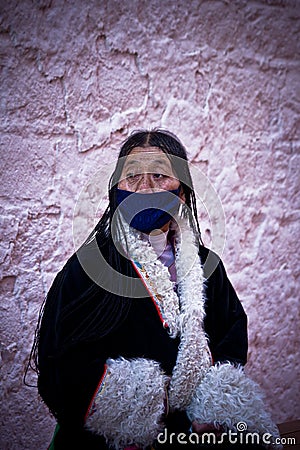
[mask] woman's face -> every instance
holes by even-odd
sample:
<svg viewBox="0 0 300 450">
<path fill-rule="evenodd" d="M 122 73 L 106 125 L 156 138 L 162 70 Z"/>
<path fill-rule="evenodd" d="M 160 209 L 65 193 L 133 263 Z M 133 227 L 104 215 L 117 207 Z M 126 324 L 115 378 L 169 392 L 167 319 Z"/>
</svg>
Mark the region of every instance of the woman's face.
<svg viewBox="0 0 300 450">
<path fill-rule="evenodd" d="M 180 186 L 180 182 L 175 175 L 172 167 L 171 162 L 165 153 L 157 147 L 149 147 L 145 148 L 135 147 L 126 158 L 126 159 L 118 186 L 119 189 L 135 192 L 144 193 L 150 193 L 165 190 L 175 190 Z M 180 195 L 183 200 L 184 198 L 183 190 Z"/>
</svg>

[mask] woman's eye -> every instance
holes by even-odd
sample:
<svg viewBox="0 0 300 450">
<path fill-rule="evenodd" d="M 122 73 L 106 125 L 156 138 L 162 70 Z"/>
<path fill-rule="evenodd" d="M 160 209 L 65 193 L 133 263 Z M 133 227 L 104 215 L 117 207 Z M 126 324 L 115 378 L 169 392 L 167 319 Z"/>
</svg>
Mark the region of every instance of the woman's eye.
<svg viewBox="0 0 300 450">
<path fill-rule="evenodd" d="M 126 175 L 126 179 L 128 183 L 132 183 L 134 184 L 138 182 L 139 180 L 139 176 L 141 175 L 134 173 L 129 173 L 127 174 Z"/>
<path fill-rule="evenodd" d="M 153 177 L 156 179 L 164 178 L 165 176 L 165 175 L 157 173 L 152 175 L 154 176 Z"/>
</svg>

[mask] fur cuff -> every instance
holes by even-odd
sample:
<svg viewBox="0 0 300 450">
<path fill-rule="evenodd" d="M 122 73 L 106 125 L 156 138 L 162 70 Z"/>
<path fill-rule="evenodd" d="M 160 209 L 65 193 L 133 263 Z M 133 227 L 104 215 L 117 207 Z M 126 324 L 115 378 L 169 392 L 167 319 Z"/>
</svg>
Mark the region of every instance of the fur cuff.
<svg viewBox="0 0 300 450">
<path fill-rule="evenodd" d="M 166 386 L 168 379 L 162 372 L 158 363 L 154 361 L 141 358 L 130 360 L 119 358 L 115 360 L 111 359 L 107 360 L 107 372 L 94 399 L 93 404 L 86 421 L 86 428 L 95 433 L 104 436 L 109 445 L 117 449 L 121 449 L 134 444 L 142 448 L 151 445 L 163 428 L 162 417 L 165 412 Z"/>
<path fill-rule="evenodd" d="M 257 432 L 261 434 L 267 433 L 271 434 L 274 439 L 279 437 L 279 432 L 270 415 L 265 409 L 262 392 L 257 384 L 246 376 L 242 368 L 227 363 L 213 366 L 207 372 L 201 384 L 197 387 L 195 395 L 187 410 L 187 414 L 191 421 L 195 420 L 199 423 L 209 423 L 220 424 L 237 432 L 236 424 L 240 422 L 244 422 L 247 428 L 247 432 Z"/>
</svg>

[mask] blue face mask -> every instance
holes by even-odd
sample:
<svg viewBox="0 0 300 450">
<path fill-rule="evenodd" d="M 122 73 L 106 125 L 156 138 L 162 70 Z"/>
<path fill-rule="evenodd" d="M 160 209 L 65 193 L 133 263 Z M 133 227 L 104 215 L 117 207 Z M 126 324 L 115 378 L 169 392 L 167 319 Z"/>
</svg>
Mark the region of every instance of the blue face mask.
<svg viewBox="0 0 300 450">
<path fill-rule="evenodd" d="M 149 233 L 155 229 L 160 229 L 177 214 L 180 203 L 179 195 L 181 187 L 177 188 L 179 189 L 168 191 L 162 191 L 142 194 L 119 189 L 117 189 L 116 194 L 117 203 L 120 211 L 127 223 L 134 228 L 145 233 Z"/>
</svg>

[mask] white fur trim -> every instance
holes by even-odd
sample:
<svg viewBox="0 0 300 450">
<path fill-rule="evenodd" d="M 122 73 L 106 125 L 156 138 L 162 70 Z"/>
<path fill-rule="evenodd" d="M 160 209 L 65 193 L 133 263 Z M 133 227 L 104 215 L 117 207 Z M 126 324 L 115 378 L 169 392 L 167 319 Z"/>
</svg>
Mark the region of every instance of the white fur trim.
<svg viewBox="0 0 300 450">
<path fill-rule="evenodd" d="M 204 331 L 203 324 L 205 313 L 204 309 L 205 299 L 203 270 L 199 260 L 199 251 L 194 234 L 191 229 L 187 226 L 183 220 L 178 220 L 178 228 L 176 234 L 175 252 L 178 288 L 178 292 L 181 305 L 178 321 L 180 330 L 181 338 L 176 364 L 173 370 L 169 391 L 169 404 L 172 409 L 185 409 L 190 402 L 197 386 L 199 384 L 212 363 L 211 357 L 208 345 L 208 341 Z"/>
<path fill-rule="evenodd" d="M 179 333 L 181 339 L 176 364 L 173 370 L 169 390 L 169 404 L 171 409 L 179 409 L 184 410 L 190 402 L 197 386 L 212 363 L 208 342 L 203 326 L 205 297 L 203 269 L 200 263 L 198 246 L 196 242 L 194 233 L 185 220 L 178 217 L 172 226 L 176 233 L 175 244 L 175 256 L 178 290 L 178 296 L 174 291 L 168 270 L 158 259 L 149 242 L 142 239 L 142 234 L 131 228 L 127 224 L 123 224 L 126 236 L 126 240 L 121 236 L 124 248 L 128 248 L 129 256 L 143 266 L 146 276 L 141 275 L 148 287 L 149 291 L 154 293 L 154 297 L 161 301 L 160 308 L 170 329 L 170 334 L 173 338 Z"/>
<path fill-rule="evenodd" d="M 241 367 L 236 367 L 229 363 L 212 366 L 206 374 L 202 382 L 198 387 L 195 395 L 191 403 L 187 409 L 187 414 L 191 422 L 195 420 L 199 423 L 211 423 L 224 425 L 230 429 L 236 431 L 236 423 L 241 422 L 247 423 L 247 432 L 269 433 L 275 438 L 279 437 L 279 433 L 278 429 L 272 420 L 270 414 L 266 411 L 261 390 L 255 382 L 247 377 Z"/>
<path fill-rule="evenodd" d="M 127 446 L 135 444 L 142 448 L 151 445 L 163 428 L 162 417 L 165 412 L 166 387 L 168 379 L 161 370 L 159 364 L 153 361 L 141 358 L 130 360 L 119 358 L 115 360 L 111 359 L 107 360 L 107 373 L 100 392 L 96 394 L 91 412 L 86 421 L 86 427 L 96 434 L 104 436 L 108 444 L 117 449 L 122 449 Z"/>
<path fill-rule="evenodd" d="M 123 235 L 122 239 L 124 248 L 128 247 L 129 256 L 132 260 L 141 264 L 147 275 L 147 281 L 141 272 L 141 274 L 149 290 L 154 293 L 154 297 L 158 302 L 158 306 L 161 311 L 162 315 L 167 323 L 170 331 L 170 336 L 175 337 L 179 331 L 177 320 L 179 313 L 179 301 L 174 289 L 174 284 L 171 282 L 168 269 L 157 257 L 156 253 L 148 240 L 143 239 L 143 234 L 124 224 L 126 235 L 127 247 Z"/>
</svg>

